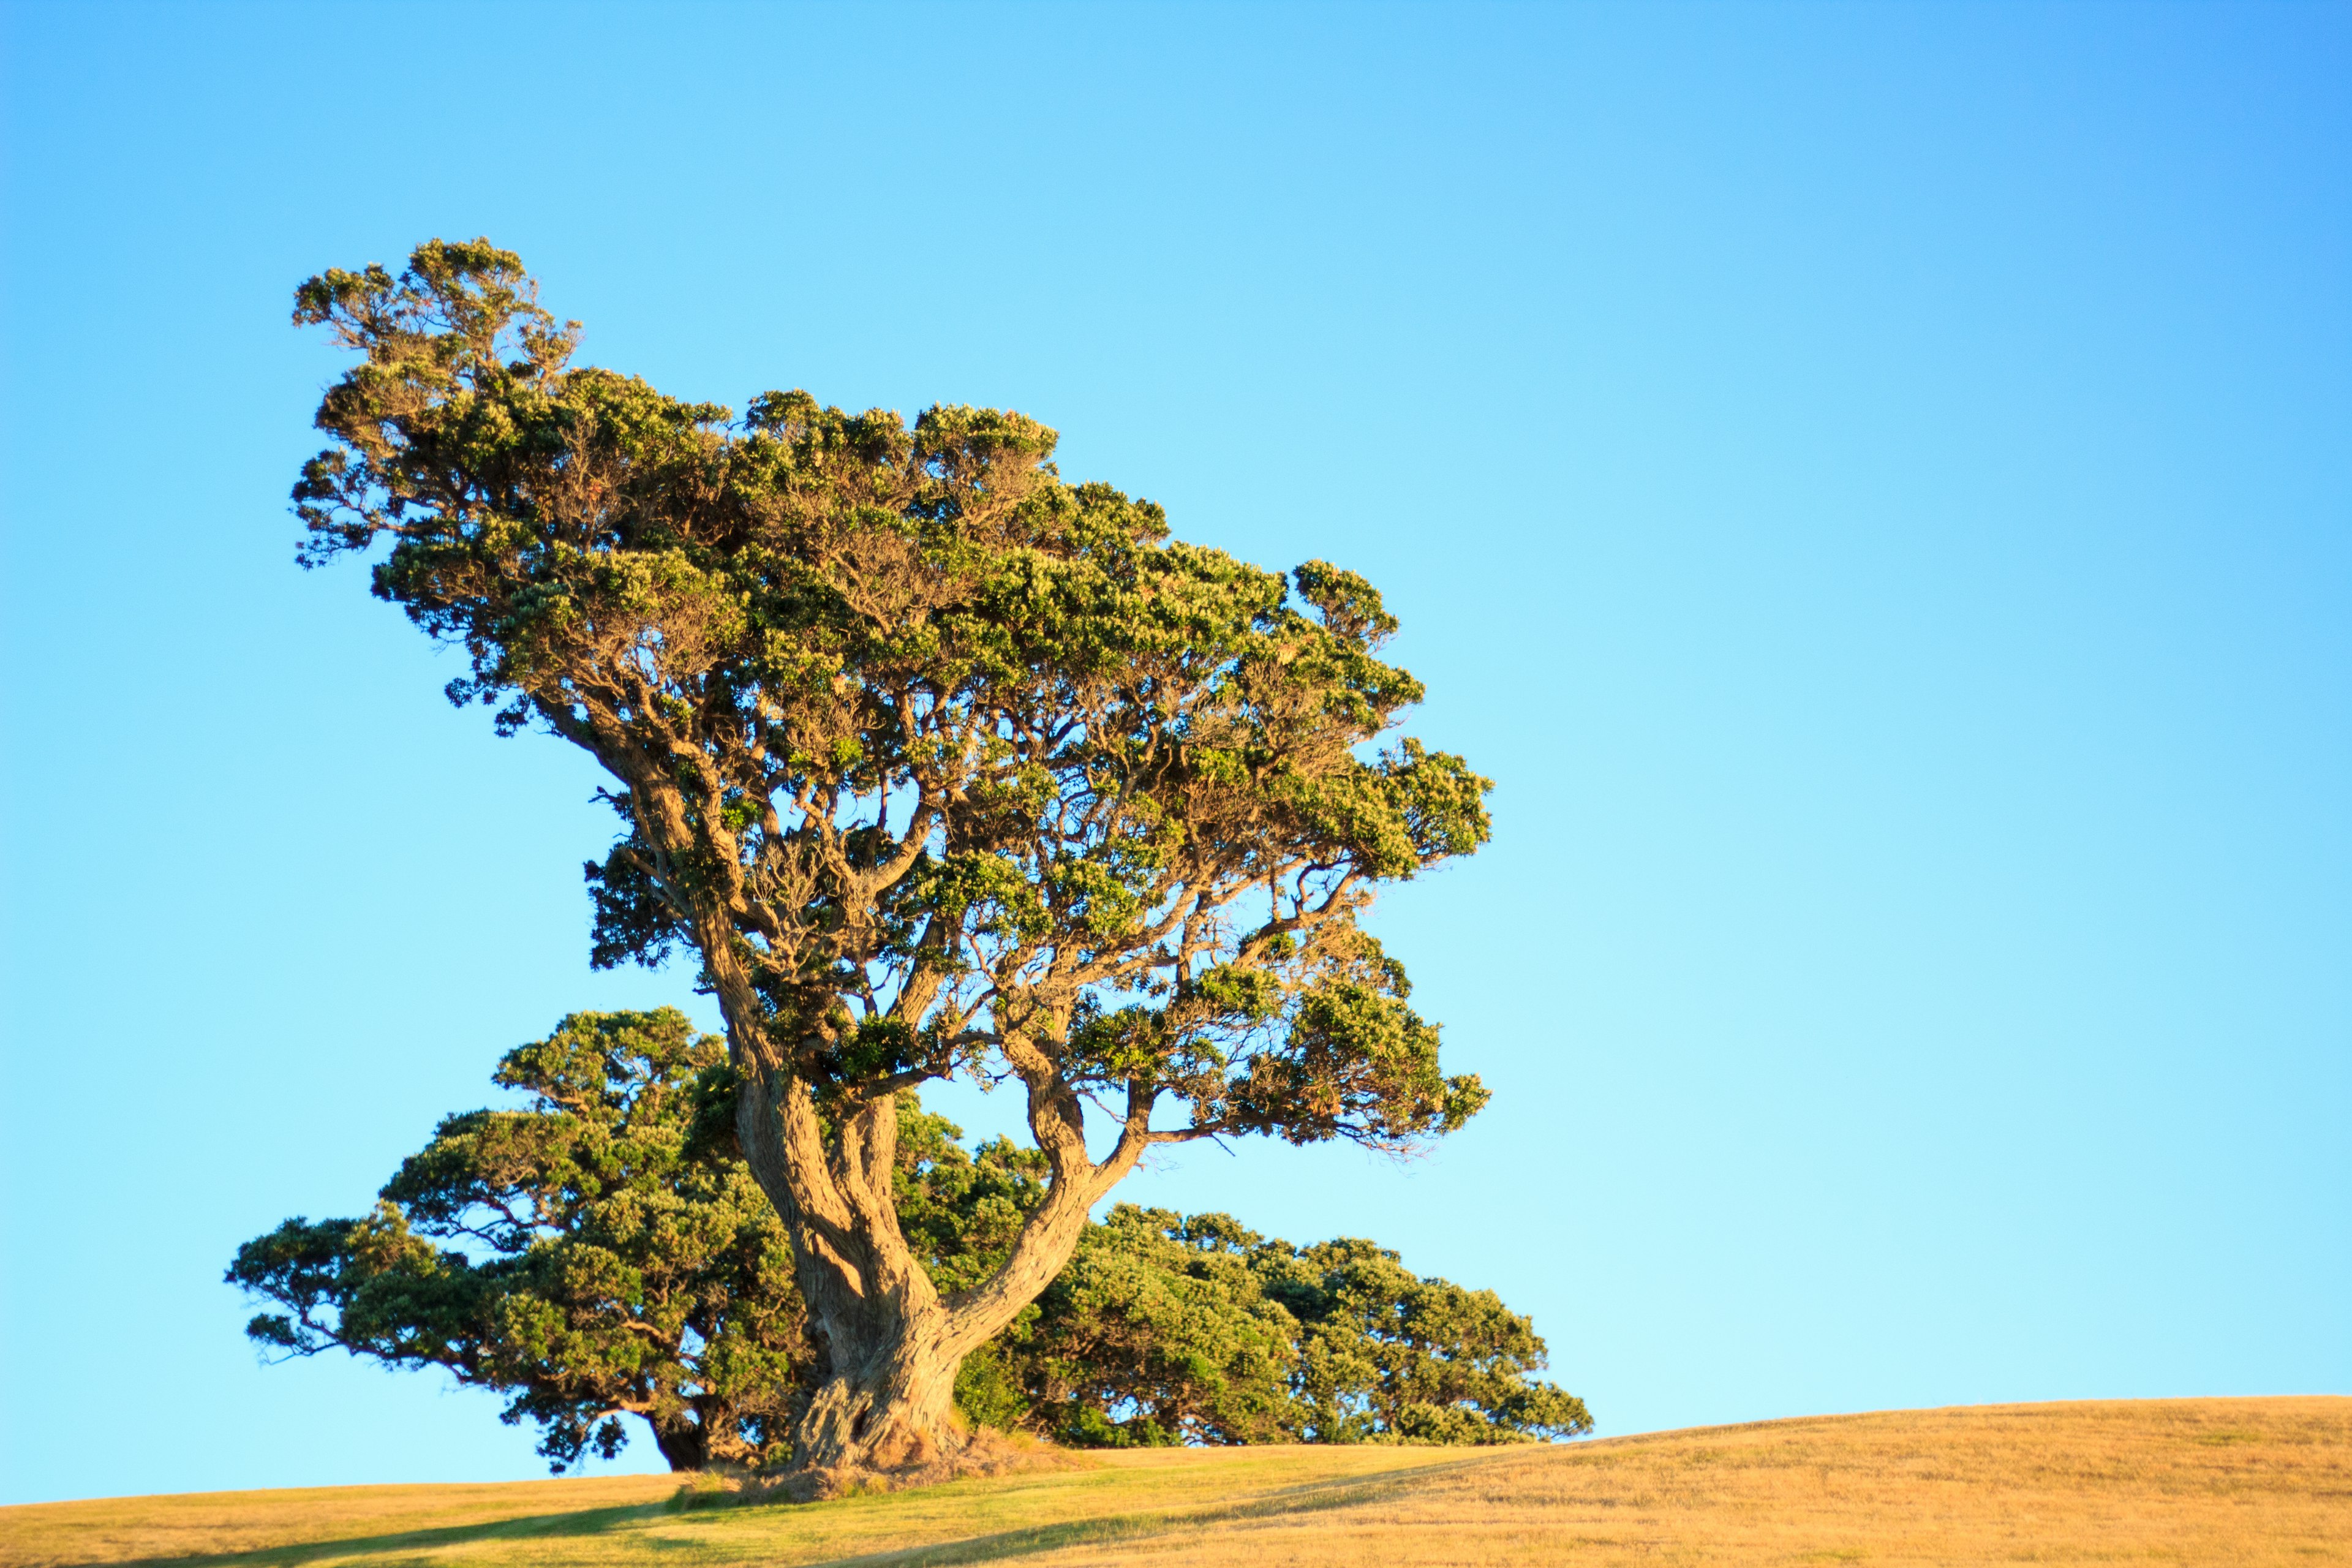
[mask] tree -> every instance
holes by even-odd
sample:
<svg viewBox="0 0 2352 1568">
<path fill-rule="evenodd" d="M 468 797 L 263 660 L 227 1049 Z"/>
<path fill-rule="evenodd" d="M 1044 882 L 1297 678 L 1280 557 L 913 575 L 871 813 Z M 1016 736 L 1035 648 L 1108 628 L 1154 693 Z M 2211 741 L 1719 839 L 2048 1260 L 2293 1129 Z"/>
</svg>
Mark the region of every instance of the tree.
<svg viewBox="0 0 2352 1568">
<path fill-rule="evenodd" d="M 360 360 L 324 395 L 316 423 L 331 439 L 294 487 L 309 565 L 387 542 L 373 588 L 470 660 L 449 697 L 494 707 L 501 732 L 536 726 L 587 750 L 613 778 L 619 841 L 592 876 L 598 964 L 657 961 L 683 942 L 724 1015 L 744 1155 L 782 1221 L 825 1370 L 796 1435 L 812 1486 L 952 1459 L 955 1372 L 1061 1271 L 1095 1203 L 1155 1144 L 1249 1132 L 1405 1149 L 1460 1125 L 1486 1098 L 1476 1079 L 1440 1072 L 1437 1029 L 1409 1008 L 1404 972 L 1358 925 L 1378 888 L 1475 848 L 1488 837 L 1484 781 L 1459 758 L 1386 736 L 1422 688 L 1377 652 L 1397 624 L 1364 579 L 1320 562 L 1276 574 L 1170 537 L 1160 508 L 1054 470 L 1054 432 L 1014 413 L 939 405 L 915 420 L 823 407 L 803 392 L 761 394 L 744 412 L 668 398 L 640 379 L 571 363 L 579 330 L 542 310 L 517 258 L 487 243 L 427 243 L 401 272 L 328 270 L 297 290 L 296 321 L 327 326 Z M 943 1294 L 912 1250 L 893 1204 L 898 1094 L 957 1072 L 1019 1084 L 1045 1173 L 1042 1196 L 990 1275 Z M 1099 1158 L 1087 1139 L 1090 1101 L 1107 1124 Z"/>
<path fill-rule="evenodd" d="M 374 1213 L 358 1219 L 291 1220 L 241 1247 L 226 1278 L 278 1309 L 255 1316 L 247 1332 L 265 1348 L 303 1356 L 338 1348 L 398 1366 L 446 1368 L 460 1384 L 508 1394 L 505 1419 L 541 1426 L 541 1450 L 559 1473 L 591 1450 L 612 1458 L 625 1440 L 624 1417 L 641 1416 L 673 1469 L 772 1468 L 782 1459 L 817 1367 L 782 1227 L 738 1154 L 724 1045 L 665 1010 L 570 1016 L 551 1037 L 508 1053 L 493 1081 L 528 1096 L 523 1107 L 453 1114 L 384 1186 Z M 1272 1441 L 1504 1442 L 1588 1429 L 1581 1403 L 1530 1375 L 1543 1365 L 1543 1342 L 1493 1295 L 1409 1275 L 1384 1248 L 1348 1240 L 1302 1250 L 1258 1237 L 1227 1216 L 1120 1207 L 1085 1231 L 1070 1264 L 1008 1330 L 965 1362 L 956 1400 L 969 1420 L 1083 1446 Z M 994 1272 L 1045 1194 L 1045 1160 L 1001 1138 L 966 1151 L 959 1128 L 900 1095 L 896 1204 L 904 1232 L 932 1278 L 950 1291 Z"/>
</svg>

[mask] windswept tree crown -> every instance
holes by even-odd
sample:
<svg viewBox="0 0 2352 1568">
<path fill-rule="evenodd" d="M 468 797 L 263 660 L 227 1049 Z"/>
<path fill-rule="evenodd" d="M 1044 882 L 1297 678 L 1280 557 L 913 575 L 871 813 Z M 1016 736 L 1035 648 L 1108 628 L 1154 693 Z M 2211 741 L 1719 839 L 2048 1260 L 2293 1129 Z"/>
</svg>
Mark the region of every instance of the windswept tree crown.
<svg viewBox="0 0 2352 1568">
<path fill-rule="evenodd" d="M 1397 624 L 1362 577 L 1317 561 L 1281 575 L 1173 539 L 1157 505 L 1056 474 L 1054 431 L 1018 414 L 957 406 L 848 415 L 796 391 L 759 395 L 743 412 L 668 397 L 636 377 L 571 363 L 579 329 L 543 311 L 517 258 L 487 243 L 424 245 L 403 270 L 327 271 L 299 289 L 297 321 L 326 324 L 361 358 L 321 402 L 317 423 L 332 439 L 296 487 L 307 564 L 389 540 L 373 589 L 471 659 L 448 695 L 493 706 L 503 731 L 538 723 L 587 749 L 616 777 L 621 840 L 592 876 L 599 964 L 656 959 L 684 939 L 727 1005 L 738 1067 L 792 1074 L 835 1110 L 957 1070 L 1024 1080 L 1034 1110 L 1075 1132 L 1080 1097 L 1122 1096 L 1125 1135 L 1145 1142 L 1246 1131 L 1402 1146 L 1461 1124 L 1486 1099 L 1476 1079 L 1440 1073 L 1436 1029 L 1409 1008 L 1404 973 L 1356 923 L 1377 886 L 1476 848 L 1488 836 L 1484 781 L 1459 758 L 1385 736 L 1423 689 L 1379 652 Z"/>
</svg>

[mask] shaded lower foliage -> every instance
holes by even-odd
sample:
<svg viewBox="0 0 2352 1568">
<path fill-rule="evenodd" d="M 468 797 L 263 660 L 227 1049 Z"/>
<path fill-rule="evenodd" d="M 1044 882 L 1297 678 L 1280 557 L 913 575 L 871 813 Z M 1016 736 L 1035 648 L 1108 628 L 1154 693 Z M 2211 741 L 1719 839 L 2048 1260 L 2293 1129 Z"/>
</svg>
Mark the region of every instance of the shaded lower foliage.
<svg viewBox="0 0 2352 1568">
<path fill-rule="evenodd" d="M 1496 1295 L 1410 1274 L 1393 1252 L 1359 1238 L 1301 1248 L 1250 1232 L 1227 1215 L 1192 1215 L 1121 1205 L 1088 1233 L 1073 1260 L 1028 1315 L 984 1352 L 991 1376 L 1018 1392 L 998 1415 L 1070 1444 L 1123 1445 L 1277 1441 L 1484 1444 L 1575 1436 L 1592 1425 L 1581 1401 L 1533 1375 L 1545 1368 L 1545 1346 L 1526 1317 L 1511 1312 Z"/>
<path fill-rule="evenodd" d="M 1262 1242 L 1224 1215 L 1185 1216 L 1122 1205 L 1084 1236 L 1070 1263 L 1024 1317 L 988 1348 L 1019 1397 L 1011 1420 L 1066 1443 L 1104 1446 L 1284 1441 L 1295 1438 L 1298 1321 L 1265 1292 L 1253 1252 Z"/>
<path fill-rule="evenodd" d="M 305 1356 L 336 1347 L 402 1366 L 441 1366 L 463 1384 L 506 1393 L 505 1420 L 541 1427 L 540 1450 L 559 1472 L 591 1450 L 611 1458 L 626 1439 L 622 1417 L 640 1415 L 676 1469 L 781 1458 L 814 1355 L 794 1284 L 793 1252 L 770 1203 L 717 1133 L 706 1104 L 726 1072 L 723 1049 L 672 1009 L 643 1014 L 573 1015 L 549 1038 L 508 1054 L 493 1079 L 530 1097 L 526 1110 L 471 1111 L 444 1119 L 427 1147 L 404 1160 L 367 1217 L 313 1222 L 294 1218 L 241 1247 L 226 1278 L 283 1310 L 254 1317 L 247 1332 L 262 1345 Z"/>
<path fill-rule="evenodd" d="M 364 1218 L 289 1222 L 241 1247 L 226 1277 L 279 1310 L 254 1317 L 247 1332 L 262 1345 L 301 1356 L 338 1348 L 400 1366 L 442 1366 L 461 1383 L 506 1394 L 505 1420 L 537 1424 L 551 1469 L 621 1447 L 629 1415 L 644 1420 L 675 1469 L 780 1463 L 809 1390 L 827 1373 L 826 1348 L 802 1311 L 786 1235 L 733 1147 L 731 1077 L 719 1043 L 668 1010 L 572 1016 L 551 1038 L 509 1052 L 494 1079 L 530 1098 L 524 1108 L 457 1114 L 391 1180 Z M 955 1392 L 968 1420 L 1088 1447 L 1268 1441 L 1488 1443 L 1572 1435 L 1591 1428 L 1581 1402 L 1532 1375 L 1544 1368 L 1543 1342 L 1493 1294 L 1411 1275 L 1390 1250 L 1349 1238 L 1303 1248 L 1257 1236 L 1228 1216 L 1119 1206 L 1086 1231 L 1068 1267 L 1007 1331 L 964 1363 Z M 911 1094 L 902 1097 L 895 1184 L 900 1227 L 945 1293 L 987 1279 L 1044 1192 L 1042 1155 L 997 1139 L 966 1150 L 953 1123 L 922 1111 Z"/>
<path fill-rule="evenodd" d="M 1528 1318 L 1509 1310 L 1493 1290 L 1469 1290 L 1443 1279 L 1416 1277 L 1403 1268 L 1398 1255 L 1366 1239 L 1343 1238 L 1297 1250 L 1279 1241 L 1265 1243 L 1255 1255 L 1267 1294 L 1290 1310 L 1302 1327 L 1293 1390 L 1301 1417 L 1294 1432 L 1300 1440 L 1328 1443 L 1363 1441 L 1483 1444 L 1574 1436 L 1591 1429 L 1591 1420 L 1581 1400 L 1533 1375 L 1547 1366 L 1546 1348 Z"/>
</svg>

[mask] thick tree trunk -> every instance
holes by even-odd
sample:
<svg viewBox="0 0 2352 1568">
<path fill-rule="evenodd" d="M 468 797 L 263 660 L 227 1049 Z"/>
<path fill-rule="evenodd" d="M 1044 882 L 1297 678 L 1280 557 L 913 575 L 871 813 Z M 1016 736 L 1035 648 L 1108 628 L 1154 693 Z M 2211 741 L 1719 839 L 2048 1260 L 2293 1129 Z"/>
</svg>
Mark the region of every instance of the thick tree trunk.
<svg viewBox="0 0 2352 1568">
<path fill-rule="evenodd" d="M 968 1444 L 953 1408 L 953 1384 L 962 1359 L 1012 1321 L 1067 1262 L 1096 1198 L 1131 1170 L 1149 1142 L 1147 1099 L 1132 1110 L 1117 1151 L 1098 1166 L 1086 1152 L 1080 1101 L 1033 1049 L 1014 1066 L 1028 1085 L 1031 1128 L 1054 1171 L 1045 1199 L 1025 1222 L 1009 1259 L 991 1281 L 944 1302 L 899 1229 L 894 1194 L 898 1115 L 894 1094 L 885 1093 L 821 1117 L 810 1083 L 794 1076 L 761 1017 L 761 1005 L 728 933 L 715 918 L 699 941 L 729 1023 L 730 1057 L 738 1071 L 737 1132 L 746 1164 L 775 1206 L 793 1242 L 797 1279 L 813 1328 L 822 1337 L 830 1359 L 797 1433 L 795 1466 L 812 1491 L 828 1493 L 864 1477 L 947 1476 Z"/>
<path fill-rule="evenodd" d="M 666 1423 L 648 1415 L 646 1419 L 653 1431 L 657 1447 L 673 1472 L 700 1471 L 707 1467 L 709 1456 L 706 1434 L 698 1424 L 682 1419 Z"/>
<path fill-rule="evenodd" d="M 888 1342 L 835 1350 L 830 1376 L 819 1386 L 796 1435 L 797 1462 L 803 1469 L 827 1473 L 921 1470 L 952 1460 L 968 1441 L 953 1408 L 953 1385 L 963 1353 L 942 1338 L 946 1314 L 936 1311 L 917 1321 L 902 1321 Z"/>
<path fill-rule="evenodd" d="M 1056 1180 L 995 1279 L 951 1302 L 942 1300 L 898 1228 L 893 1195 L 898 1109 L 887 1096 L 839 1121 L 825 1138 L 807 1087 L 782 1071 L 743 1074 L 738 1105 L 738 1139 L 753 1175 L 773 1201 L 793 1240 L 799 1282 L 811 1321 L 827 1352 L 827 1363 L 797 1433 L 795 1466 L 824 1490 L 867 1475 L 945 1474 L 969 1443 L 953 1408 L 953 1384 L 962 1359 L 1007 1324 L 1067 1262 L 1095 1196 L 1131 1168 L 1139 1144 L 1098 1167 L 1085 1160 L 1082 1142 L 1062 1141 Z"/>
<path fill-rule="evenodd" d="M 786 1073 L 745 1074 L 738 1110 L 738 1137 L 753 1174 L 774 1203 L 793 1239 L 800 1289 L 827 1362 L 796 1435 L 796 1468 L 836 1478 L 929 1468 L 952 1460 L 965 1444 L 953 1411 L 952 1385 L 962 1357 L 977 1342 L 945 1306 L 898 1227 L 892 1192 L 898 1110 L 889 1098 L 865 1107 L 835 1129 L 827 1150 L 808 1090 Z"/>
</svg>

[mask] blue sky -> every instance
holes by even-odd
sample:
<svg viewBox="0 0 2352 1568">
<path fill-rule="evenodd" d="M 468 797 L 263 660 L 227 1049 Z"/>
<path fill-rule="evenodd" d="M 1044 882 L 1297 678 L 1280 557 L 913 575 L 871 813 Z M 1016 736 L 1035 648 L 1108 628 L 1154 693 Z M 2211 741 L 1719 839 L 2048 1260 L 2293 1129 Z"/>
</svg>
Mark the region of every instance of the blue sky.
<svg viewBox="0 0 2352 1568">
<path fill-rule="evenodd" d="M 680 974 L 591 974 L 579 866 L 606 841 L 590 766 L 543 737 L 504 742 L 437 695 L 453 668 L 345 568 L 298 572 L 285 500 L 332 355 L 285 321 L 299 278 L 480 233 L 521 252 L 593 360 L 725 402 L 795 384 L 844 405 L 1008 405 L 1062 430 L 1062 469 L 1166 503 L 1177 531 L 1276 569 L 1324 556 L 1368 574 L 1405 622 L 1394 651 L 1431 689 L 1411 728 L 1498 779 L 1493 846 L 1389 900 L 1379 928 L 1494 1106 L 1433 1156 L 1402 1167 L 1346 1149 L 1193 1149 L 1134 1179 L 1119 1195 L 1236 1215 L 1297 1241 L 1364 1234 L 1529 1312 L 1605 1433 L 1876 1406 L 2352 1387 L 2352 6 L 386 6 L 8 5 L 0 501 L 5 501 L 6 1063 L 0 1499 L 540 1473 L 490 1397 L 347 1363 L 257 1367 L 221 1270 L 237 1243 L 291 1214 L 355 1213 L 442 1112 L 486 1102 L 495 1058 L 576 1007 L 697 1003 Z M 977 1131 L 1011 1108 L 961 1089 L 933 1097 Z"/>
</svg>

